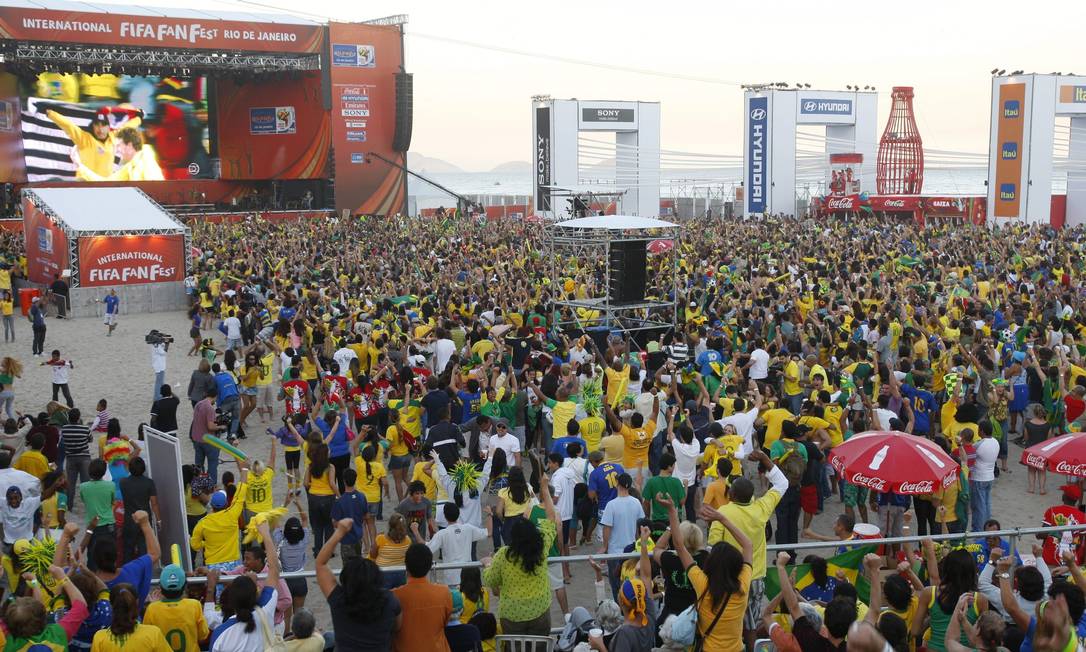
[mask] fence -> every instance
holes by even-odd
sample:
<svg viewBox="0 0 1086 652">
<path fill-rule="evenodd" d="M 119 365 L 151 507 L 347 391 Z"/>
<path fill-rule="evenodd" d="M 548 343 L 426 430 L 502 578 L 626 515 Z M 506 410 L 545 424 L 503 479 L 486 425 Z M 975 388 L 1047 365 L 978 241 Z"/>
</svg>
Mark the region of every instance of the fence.
<svg viewBox="0 0 1086 652">
<path fill-rule="evenodd" d="M 943 541 L 958 541 L 996 537 L 1008 539 L 1012 549 L 1006 553 L 1013 557 L 1020 537 L 1040 534 L 1049 535 L 1072 531 L 1086 533 L 1086 528 L 1081 524 L 1075 525 L 1029 528 L 1018 528 L 979 532 L 870 539 L 857 539 L 820 542 L 808 542 L 792 544 L 767 544 L 767 560 L 772 560 L 777 551 L 797 551 L 844 547 L 890 544 L 912 543 L 917 544 L 922 540 Z M 547 559 L 547 563 L 586 562 L 590 559 L 601 562 L 614 559 L 626 559 L 639 557 L 639 553 L 617 553 L 615 554 L 553 556 Z M 432 570 L 459 569 L 482 566 L 480 561 L 451 563 L 434 563 Z M 307 570 L 280 574 L 284 578 L 315 578 L 316 572 Z M 195 584 L 206 583 L 206 577 L 196 576 L 189 578 L 189 582 Z M 395 571 L 406 570 L 403 566 L 383 567 L 386 571 Z M 228 582 L 240 576 L 221 576 L 219 582 Z M 153 583 L 157 584 L 158 580 L 154 578 Z"/>
</svg>

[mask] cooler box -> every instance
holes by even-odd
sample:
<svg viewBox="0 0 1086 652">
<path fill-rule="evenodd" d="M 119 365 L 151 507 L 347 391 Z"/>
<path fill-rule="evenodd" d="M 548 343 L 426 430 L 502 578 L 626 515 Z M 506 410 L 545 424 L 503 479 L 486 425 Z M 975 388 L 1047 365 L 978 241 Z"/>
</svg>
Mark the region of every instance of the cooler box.
<svg viewBox="0 0 1086 652">
<path fill-rule="evenodd" d="M 28 316 L 32 304 L 33 298 L 42 296 L 40 288 L 20 288 L 18 291 L 18 295 L 20 307 L 23 316 Z"/>
</svg>

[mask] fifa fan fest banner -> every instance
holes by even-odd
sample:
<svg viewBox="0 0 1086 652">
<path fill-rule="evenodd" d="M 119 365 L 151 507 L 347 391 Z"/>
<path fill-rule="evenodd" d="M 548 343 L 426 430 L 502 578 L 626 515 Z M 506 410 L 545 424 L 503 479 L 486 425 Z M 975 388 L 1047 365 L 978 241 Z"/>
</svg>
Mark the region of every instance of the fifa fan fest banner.
<svg viewBox="0 0 1086 652">
<path fill-rule="evenodd" d="M 396 122 L 396 99 L 395 76 L 403 66 L 403 35 L 398 27 L 352 24 L 332 22 L 329 26 L 331 101 L 331 133 L 335 153 L 336 211 L 348 209 L 353 213 L 388 215 L 405 212 L 407 184 L 403 171 L 369 154 L 374 153 L 406 165 L 405 153 L 393 151 L 392 146 Z"/>
<path fill-rule="evenodd" d="M 35 8 L 30 6 L 0 6 L 0 39 L 20 41 L 38 41 L 115 46 L 119 44 L 137 47 L 228 50 L 293 53 L 318 53 L 323 42 L 323 27 L 317 24 L 260 23 L 216 19 L 210 16 L 203 18 L 191 18 L 71 11 Z"/>
<path fill-rule="evenodd" d="M 65 233 L 45 212 L 41 210 L 28 197 L 23 198 L 23 226 L 27 261 L 28 277 L 31 282 L 45 284 L 52 283 L 58 274 L 68 267 L 68 241 Z"/>
<path fill-rule="evenodd" d="M 98 236 L 80 237 L 78 241 L 79 287 L 94 287 L 116 285 L 128 285 L 148 283 L 179 282 L 184 279 L 185 261 L 184 235 L 128 235 L 124 236 Z"/>
<path fill-rule="evenodd" d="M 218 150 L 221 161 L 221 180 L 263 179 L 315 179 L 325 177 L 332 135 L 329 123 L 332 119 L 323 106 L 320 72 L 311 72 L 287 84 L 280 80 L 252 81 L 240 84 L 228 78 L 216 80 Z"/>
</svg>

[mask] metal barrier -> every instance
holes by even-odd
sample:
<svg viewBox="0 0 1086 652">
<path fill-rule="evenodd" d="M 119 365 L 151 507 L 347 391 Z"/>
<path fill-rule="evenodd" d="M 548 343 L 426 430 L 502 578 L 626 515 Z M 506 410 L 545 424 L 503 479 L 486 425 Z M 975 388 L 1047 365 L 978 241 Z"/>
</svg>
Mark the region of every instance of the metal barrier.
<svg viewBox="0 0 1086 652">
<path fill-rule="evenodd" d="M 1004 530 L 921 536 L 897 537 L 873 539 L 856 539 L 820 542 L 807 542 L 791 544 L 767 544 L 767 561 L 771 561 L 774 553 L 781 551 L 797 551 L 885 544 L 918 543 L 923 540 L 931 540 L 937 542 L 983 539 L 991 537 L 1008 538 L 1012 550 L 1006 552 L 1012 556 L 1018 548 L 1018 539 L 1024 535 L 1055 534 L 1070 531 L 1086 532 L 1084 525 L 1067 525 L 1048 527 L 1003 529 Z M 597 561 L 638 558 L 639 552 L 591 555 L 574 555 L 551 557 L 547 558 L 547 563 L 586 562 L 591 558 Z M 431 573 L 439 570 L 481 567 L 481 562 L 477 561 L 452 563 L 434 563 Z M 314 570 L 281 573 L 281 578 L 313 578 L 317 575 Z M 195 584 L 206 583 L 206 578 L 201 576 L 188 577 L 189 582 Z M 219 582 L 229 582 L 241 575 L 223 576 L 219 578 Z M 406 570 L 403 566 L 382 567 L 382 570 L 395 571 Z M 153 585 L 159 583 L 157 578 L 152 580 Z M 333 574 L 338 574 L 338 569 L 333 569 Z M 266 575 L 257 575 L 262 579 Z"/>
</svg>

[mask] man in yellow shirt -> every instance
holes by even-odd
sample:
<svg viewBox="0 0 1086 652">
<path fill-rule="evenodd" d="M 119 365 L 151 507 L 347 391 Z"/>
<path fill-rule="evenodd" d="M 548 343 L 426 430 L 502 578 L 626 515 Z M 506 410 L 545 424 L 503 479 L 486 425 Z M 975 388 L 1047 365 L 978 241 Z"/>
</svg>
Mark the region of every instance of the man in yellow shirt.
<svg viewBox="0 0 1086 652">
<path fill-rule="evenodd" d="M 45 444 L 45 435 L 40 432 L 34 432 L 26 438 L 31 449 L 24 451 L 14 463 L 13 468 L 22 471 L 42 480 L 50 470 L 48 460 L 41 451 Z"/>
<path fill-rule="evenodd" d="M 578 422 L 580 434 L 585 441 L 588 447 L 587 454 L 599 449 L 603 433 L 606 428 L 606 422 L 597 414 L 589 413 L 587 417 Z"/>
<path fill-rule="evenodd" d="M 88 181 L 159 181 L 165 178 L 152 147 L 144 143 L 142 136 L 136 128 L 126 127 L 116 131 L 116 152 L 122 162 L 122 166 L 116 171 L 106 174 L 100 174 L 82 163 L 78 149 L 73 151 L 72 159 L 76 166 L 76 178 Z"/>
<path fill-rule="evenodd" d="M 63 115 L 52 109 L 46 111 L 46 115 L 72 140 L 79 160 L 89 171 L 101 177 L 107 177 L 113 173 L 116 144 L 116 135 L 125 127 L 138 128 L 141 121 L 139 117 L 132 117 L 121 125 L 117 131 L 111 130 L 110 117 L 114 110 L 109 107 L 101 107 L 92 120 L 88 132 Z M 128 112 L 124 109 L 117 109 L 118 112 Z"/>
<path fill-rule="evenodd" d="M 211 511 L 198 522 L 192 533 L 190 543 L 193 550 L 204 550 L 204 566 L 223 571 L 231 570 L 242 563 L 239 547 L 239 518 L 245 506 L 245 499 L 248 493 L 247 477 L 248 473 L 248 464 L 244 461 L 239 462 L 240 476 L 233 502 L 228 505 L 226 492 L 220 490 L 212 494 L 209 503 Z"/>
<path fill-rule="evenodd" d="M 801 375 L 798 355 L 792 354 L 788 359 L 784 367 L 783 374 L 784 378 L 783 387 L 784 398 L 785 404 L 793 415 L 798 415 L 802 406 L 803 396 L 803 390 L 800 384 Z"/>
<path fill-rule="evenodd" d="M 159 627 L 171 648 L 179 652 L 199 652 L 201 647 L 200 643 L 206 641 L 210 634 L 210 630 L 199 601 L 184 597 L 187 580 L 183 569 L 175 564 L 168 564 L 160 573 L 160 585 L 163 598 L 148 604 L 143 620 L 143 624 Z"/>
<path fill-rule="evenodd" d="M 605 405 L 605 410 L 612 427 L 624 439 L 624 452 L 622 465 L 635 481 L 634 485 L 640 490 L 649 477 L 649 464 L 648 455 L 651 444 L 656 431 L 656 422 L 652 420 L 645 421 L 642 413 L 634 412 L 630 417 L 630 425 L 625 425 L 609 406 Z M 658 414 L 659 408 L 659 395 L 653 398 L 652 414 Z"/>
<path fill-rule="evenodd" d="M 775 465 L 763 451 L 755 450 L 748 456 L 748 460 L 758 462 L 764 467 L 769 467 L 766 477 L 772 486 L 761 498 L 754 500 L 754 484 L 744 476 L 735 479 L 729 491 L 730 502 L 717 510 L 742 531 L 752 542 L 752 561 L 753 575 L 750 588 L 745 623 L 757 623 L 765 606 L 764 585 L 766 570 L 766 546 L 765 527 L 788 487 L 789 483 L 783 472 Z M 739 549 L 739 543 L 723 526 L 719 521 L 714 521 L 709 527 L 708 546 L 724 540 Z"/>
<path fill-rule="evenodd" d="M 758 420 L 764 423 L 766 427 L 765 438 L 762 446 L 767 449 L 780 438 L 783 424 L 787 421 L 793 420 L 795 415 L 789 409 L 781 408 L 775 408 L 764 411 L 759 415 Z"/>
</svg>

